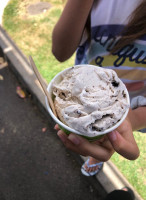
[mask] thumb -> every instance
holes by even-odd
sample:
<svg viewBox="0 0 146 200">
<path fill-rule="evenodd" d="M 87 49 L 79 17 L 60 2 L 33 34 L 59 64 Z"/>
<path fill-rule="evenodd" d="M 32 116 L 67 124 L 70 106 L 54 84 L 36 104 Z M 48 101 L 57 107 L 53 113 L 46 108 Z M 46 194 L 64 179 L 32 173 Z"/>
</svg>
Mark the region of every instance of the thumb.
<svg viewBox="0 0 146 200">
<path fill-rule="evenodd" d="M 139 155 L 139 150 L 137 146 L 136 142 L 132 142 L 128 141 L 116 130 L 113 131 L 107 134 L 108 138 L 110 141 L 115 151 L 124 157 L 130 160 L 135 160 Z"/>
</svg>

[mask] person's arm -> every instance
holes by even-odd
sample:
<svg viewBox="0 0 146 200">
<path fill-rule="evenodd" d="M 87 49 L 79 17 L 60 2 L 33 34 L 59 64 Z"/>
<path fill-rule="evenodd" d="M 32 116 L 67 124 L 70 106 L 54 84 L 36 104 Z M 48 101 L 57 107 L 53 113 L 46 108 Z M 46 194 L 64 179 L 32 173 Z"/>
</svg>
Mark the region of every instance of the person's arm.
<svg viewBox="0 0 146 200">
<path fill-rule="evenodd" d="M 130 109 L 128 116 L 132 126 L 133 131 L 138 130 L 145 128 L 146 128 L 146 106 L 144 107 L 139 107 L 133 110 Z"/>
<path fill-rule="evenodd" d="M 72 55 L 76 50 L 78 46 L 84 29 L 86 22 L 88 16 L 92 6 L 94 0 L 68 0 L 60 18 L 56 25 L 55 25 L 52 36 L 52 52 L 57 59 L 62 62 L 66 60 L 72 56 Z"/>
</svg>

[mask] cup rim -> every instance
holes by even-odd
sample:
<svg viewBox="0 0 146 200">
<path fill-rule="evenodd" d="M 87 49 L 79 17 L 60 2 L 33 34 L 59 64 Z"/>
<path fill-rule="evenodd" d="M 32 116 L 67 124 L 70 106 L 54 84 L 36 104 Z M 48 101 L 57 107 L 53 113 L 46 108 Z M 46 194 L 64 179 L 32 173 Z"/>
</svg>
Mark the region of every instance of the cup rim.
<svg viewBox="0 0 146 200">
<path fill-rule="evenodd" d="M 65 129 L 72 133 L 74 133 L 78 135 L 92 137 L 90 138 L 106 134 L 114 130 L 119 126 L 120 126 L 125 119 L 129 111 L 129 107 L 123 115 L 120 121 L 119 121 L 113 126 L 103 131 L 98 131 L 96 135 L 92 136 L 86 135 L 76 130 L 71 128 L 60 121 L 54 114 L 52 110 L 53 109 L 51 109 L 46 96 L 45 97 L 46 105 L 49 113 L 56 123 L 58 124 Z M 70 68 L 65 69 L 57 74 L 50 82 L 48 85 L 47 90 L 51 98 L 52 98 L 52 93 L 51 95 L 49 91 L 50 91 L 52 87 L 52 86 L 55 81 L 59 76 L 67 71 L 73 67 L 68 67 Z M 126 87 L 125 86 L 126 91 L 125 89 L 127 99 L 127 103 L 130 104 L 130 101 L 129 94 Z M 75 65 L 74 67 L 87 66 L 87 65 L 89 66 L 93 66 L 95 65 L 86 64 L 82 64 L 80 65 Z M 97 65 L 96 67 L 98 67 Z"/>
</svg>

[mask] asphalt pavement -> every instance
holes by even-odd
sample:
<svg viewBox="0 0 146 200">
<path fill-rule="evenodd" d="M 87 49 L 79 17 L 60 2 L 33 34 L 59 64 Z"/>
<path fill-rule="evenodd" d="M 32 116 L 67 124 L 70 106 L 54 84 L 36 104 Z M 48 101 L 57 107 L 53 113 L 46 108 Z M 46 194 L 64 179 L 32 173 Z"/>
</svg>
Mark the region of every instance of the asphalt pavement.
<svg viewBox="0 0 146 200">
<path fill-rule="evenodd" d="M 45 113 L 34 97 L 27 89 L 25 85 L 13 71 L 13 67 L 10 62 L 6 60 L 1 49 L 0 52 L 0 200 L 80 200 L 102 200 L 106 195 L 106 191 L 101 185 L 95 177 L 86 177 L 81 174 L 80 168 L 83 161 L 79 156 L 65 148 L 56 134 L 56 131 L 53 129 L 54 123 Z M 26 92 L 26 98 L 22 99 L 17 95 L 16 90 L 17 86 L 19 86 Z"/>
</svg>

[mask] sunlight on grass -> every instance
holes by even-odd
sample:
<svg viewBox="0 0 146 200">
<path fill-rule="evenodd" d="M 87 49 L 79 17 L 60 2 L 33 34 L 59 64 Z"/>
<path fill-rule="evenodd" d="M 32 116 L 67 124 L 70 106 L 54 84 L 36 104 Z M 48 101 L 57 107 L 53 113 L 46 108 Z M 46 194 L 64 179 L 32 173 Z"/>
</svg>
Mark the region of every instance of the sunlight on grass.
<svg viewBox="0 0 146 200">
<path fill-rule="evenodd" d="M 37 66 L 39 70 L 42 75 L 46 80 L 48 82 L 60 71 L 73 65 L 74 63 L 74 56 L 67 61 L 63 63 L 58 62 L 52 54 L 51 50 L 52 40 L 51 42 L 52 32 L 53 28 L 58 19 L 61 14 L 63 8 L 63 4 L 61 0 L 59 1 L 52 0 L 47 2 L 51 3 L 51 8 L 45 12 L 38 15 L 29 15 L 27 11 L 27 7 L 28 7 L 31 1 L 25 0 L 26 1 L 15 0 L 11 0 L 9 4 L 6 8 L 4 13 L 3 22 L 4 27 L 8 32 L 12 38 L 27 57 L 28 55 L 32 55 Z M 36 0 L 32 0 L 31 3 L 37 2 Z M 15 10 L 14 14 L 12 12 Z"/>
<path fill-rule="evenodd" d="M 134 132 L 135 139 L 137 143 L 140 150 L 140 154 L 139 158 L 134 161 L 130 161 L 124 158 L 116 153 L 112 156 L 111 160 L 120 170 L 123 174 L 133 186 L 141 196 L 145 199 L 146 199 L 146 194 L 145 190 L 146 184 L 146 164 L 145 160 L 146 156 L 146 148 L 145 146 L 146 142 L 146 138 L 144 133 L 136 132 Z"/>
</svg>

